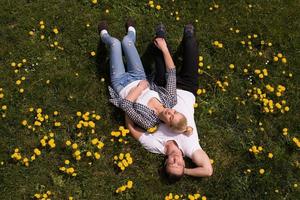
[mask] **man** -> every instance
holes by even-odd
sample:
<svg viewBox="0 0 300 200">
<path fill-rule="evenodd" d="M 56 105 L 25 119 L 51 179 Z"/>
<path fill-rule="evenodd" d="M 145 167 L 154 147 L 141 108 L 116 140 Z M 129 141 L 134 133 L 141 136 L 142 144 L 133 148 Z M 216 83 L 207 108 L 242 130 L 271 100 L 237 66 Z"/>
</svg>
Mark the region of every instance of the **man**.
<svg viewBox="0 0 300 200">
<path fill-rule="evenodd" d="M 144 148 L 153 153 L 165 154 L 167 157 L 165 164 L 165 170 L 171 180 L 179 180 L 184 174 L 187 175 L 199 177 L 204 177 L 211 176 L 213 171 L 209 158 L 200 146 L 198 136 L 197 129 L 194 120 L 194 111 L 195 95 L 198 88 L 198 74 L 197 70 L 198 48 L 194 34 L 194 27 L 190 24 L 185 26 L 184 30 L 184 34 L 182 42 L 183 50 L 183 66 L 178 75 L 177 84 L 177 103 L 173 108 L 186 116 L 188 123 L 193 129 L 193 133 L 189 136 L 172 131 L 164 124 L 160 124 L 158 130 L 153 134 L 144 132 L 140 129 L 126 116 L 126 124 L 130 131 L 132 136 L 140 142 Z M 155 81 L 157 85 L 165 85 L 165 79 L 164 75 L 165 65 L 163 57 L 159 51 L 156 51 L 155 61 L 156 63 L 156 74 Z M 161 24 L 156 29 L 156 34 L 157 38 L 164 39 L 165 35 L 165 27 Z M 196 164 L 195 168 L 185 168 L 184 156 L 189 157 Z M 167 113 L 171 118 L 175 113 L 171 111 Z"/>
</svg>

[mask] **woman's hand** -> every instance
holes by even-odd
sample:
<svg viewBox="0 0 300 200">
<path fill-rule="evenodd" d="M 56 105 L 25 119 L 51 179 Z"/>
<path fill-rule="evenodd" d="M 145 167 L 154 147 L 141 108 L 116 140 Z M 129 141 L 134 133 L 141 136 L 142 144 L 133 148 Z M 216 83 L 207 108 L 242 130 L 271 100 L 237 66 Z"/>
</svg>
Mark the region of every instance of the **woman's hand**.
<svg viewBox="0 0 300 200">
<path fill-rule="evenodd" d="M 138 87 L 142 90 L 140 91 L 142 91 L 148 88 L 149 86 L 149 82 L 146 80 L 142 80 L 142 82 L 141 80 L 137 86 Z"/>
<path fill-rule="evenodd" d="M 140 81 L 138 85 L 130 90 L 127 96 L 126 95 L 126 99 L 132 102 L 135 102 L 137 99 L 145 89 L 149 87 L 149 84 L 147 80 L 144 80 Z"/>
<path fill-rule="evenodd" d="M 169 69 L 175 68 L 175 66 L 171 55 L 168 49 L 166 42 L 164 38 L 156 38 L 154 41 L 154 43 L 158 49 L 159 48 L 162 51 L 166 67 Z"/>
<path fill-rule="evenodd" d="M 168 49 L 166 42 L 164 38 L 156 38 L 154 41 L 155 46 L 159 49 L 164 52 L 169 50 Z"/>
</svg>

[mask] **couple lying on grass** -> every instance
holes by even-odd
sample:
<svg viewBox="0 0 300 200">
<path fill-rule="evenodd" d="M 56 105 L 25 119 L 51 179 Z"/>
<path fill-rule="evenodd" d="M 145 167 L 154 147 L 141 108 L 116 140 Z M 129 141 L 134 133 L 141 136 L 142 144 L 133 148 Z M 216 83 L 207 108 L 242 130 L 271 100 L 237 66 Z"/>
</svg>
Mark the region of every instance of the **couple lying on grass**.
<svg viewBox="0 0 300 200">
<path fill-rule="evenodd" d="M 199 177 L 211 176 L 213 170 L 207 155 L 200 146 L 198 139 L 198 135 L 194 119 L 194 111 L 195 95 L 198 88 L 198 48 L 194 34 L 194 27 L 190 24 L 185 26 L 182 40 L 183 50 L 183 65 L 176 78 L 176 69 L 165 40 L 166 29 L 162 23 L 156 27 L 156 35 L 153 47 L 153 52 L 155 59 L 156 76 L 152 82 L 147 80 L 141 60 L 135 46 L 136 34 L 135 26 L 133 20 L 127 20 L 126 25 L 127 35 L 123 38 L 122 43 L 117 39 L 109 35 L 106 21 L 99 22 L 99 31 L 101 39 L 110 49 L 110 67 L 111 87 L 109 87 L 110 97 L 110 102 L 125 111 L 126 126 L 130 129 L 131 135 L 141 143 L 144 148 L 151 152 L 156 153 L 163 154 L 167 157 L 164 165 L 166 174 L 171 181 L 179 180 L 184 174 Z M 190 157 L 196 166 L 195 168 L 185 168 L 184 156 Z M 127 73 L 125 70 L 122 57 L 122 47 L 124 52 L 127 63 Z M 151 133 L 154 127 L 159 127 L 154 133 Z"/>
</svg>

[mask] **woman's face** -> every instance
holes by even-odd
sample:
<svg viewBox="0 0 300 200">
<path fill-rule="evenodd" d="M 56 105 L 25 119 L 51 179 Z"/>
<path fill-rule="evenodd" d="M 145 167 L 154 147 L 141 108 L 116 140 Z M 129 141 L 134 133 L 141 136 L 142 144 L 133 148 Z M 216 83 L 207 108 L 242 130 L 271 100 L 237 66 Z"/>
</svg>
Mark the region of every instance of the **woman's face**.
<svg viewBox="0 0 300 200">
<path fill-rule="evenodd" d="M 162 119 L 169 127 L 172 124 L 176 124 L 181 118 L 182 117 L 181 114 L 176 111 L 176 110 L 168 108 L 165 108 L 165 109 L 162 113 L 161 115 L 163 119 Z"/>
</svg>

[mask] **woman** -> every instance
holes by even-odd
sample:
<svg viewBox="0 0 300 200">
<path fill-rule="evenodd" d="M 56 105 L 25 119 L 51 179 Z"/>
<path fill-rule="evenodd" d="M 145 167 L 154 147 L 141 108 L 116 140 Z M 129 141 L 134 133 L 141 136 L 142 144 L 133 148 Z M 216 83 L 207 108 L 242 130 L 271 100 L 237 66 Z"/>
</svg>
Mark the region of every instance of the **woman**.
<svg viewBox="0 0 300 200">
<path fill-rule="evenodd" d="M 158 49 L 162 52 L 166 66 L 166 75 L 167 79 L 165 87 L 159 87 L 153 83 L 149 84 L 146 77 L 139 55 L 135 47 L 136 33 L 133 20 L 128 20 L 126 24 L 126 29 L 127 33 L 122 42 L 122 46 L 127 62 L 127 71 L 126 73 L 122 58 L 122 53 L 121 44 L 119 40 L 110 36 L 107 30 L 107 23 L 104 21 L 99 24 L 99 31 L 101 39 L 104 43 L 110 47 L 110 74 L 112 85 L 113 86 L 108 88 L 111 96 L 110 102 L 124 110 L 131 120 L 141 127 L 147 130 L 154 128 L 157 125 L 162 122 L 166 124 L 172 129 L 177 132 L 188 134 L 192 132 L 191 128 L 187 125 L 185 116 L 171 108 L 177 103 L 176 90 L 176 70 L 171 56 L 164 39 L 162 38 L 156 38 L 154 43 Z"/>
</svg>

